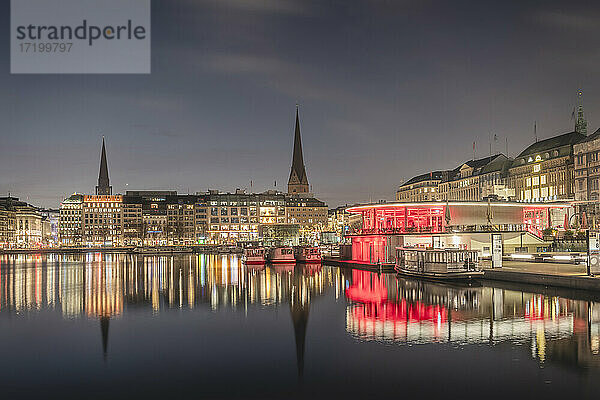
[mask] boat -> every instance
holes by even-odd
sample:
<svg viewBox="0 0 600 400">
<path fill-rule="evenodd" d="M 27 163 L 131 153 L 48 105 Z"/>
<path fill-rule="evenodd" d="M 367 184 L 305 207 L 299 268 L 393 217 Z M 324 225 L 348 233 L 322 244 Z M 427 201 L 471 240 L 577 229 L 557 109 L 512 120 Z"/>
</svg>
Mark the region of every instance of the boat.
<svg viewBox="0 0 600 400">
<path fill-rule="evenodd" d="M 322 263 L 322 257 L 320 248 L 316 247 L 297 247 L 294 252 L 295 258 L 297 262 L 304 263 Z"/>
<path fill-rule="evenodd" d="M 469 280 L 483 277 L 483 272 L 479 267 L 479 259 L 477 250 L 449 249 L 436 249 L 406 248 L 400 247 L 396 249 L 396 257 L 395 270 L 398 275 L 407 277 L 438 281 L 448 281 Z"/>
<path fill-rule="evenodd" d="M 274 247 L 270 249 L 268 253 L 267 260 L 272 263 L 295 263 L 294 251 L 292 247 L 284 246 L 286 247 Z"/>
<path fill-rule="evenodd" d="M 244 249 L 243 256 L 243 260 L 246 265 L 264 265 L 266 261 L 266 254 L 267 252 L 265 248 L 260 247 L 258 248 L 250 248 Z"/>
</svg>

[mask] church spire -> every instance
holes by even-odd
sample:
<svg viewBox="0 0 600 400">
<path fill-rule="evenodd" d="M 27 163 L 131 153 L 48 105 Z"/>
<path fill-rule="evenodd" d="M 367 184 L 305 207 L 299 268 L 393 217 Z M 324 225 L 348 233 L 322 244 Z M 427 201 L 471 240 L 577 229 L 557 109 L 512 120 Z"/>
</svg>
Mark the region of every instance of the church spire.
<svg viewBox="0 0 600 400">
<path fill-rule="evenodd" d="M 582 95 L 583 95 L 582 91 L 578 91 L 578 98 L 577 113 L 575 127 L 575 132 L 587 135 L 587 122 L 584 117 L 584 112 L 582 102 Z"/>
<path fill-rule="evenodd" d="M 288 194 L 303 193 L 309 193 L 309 186 L 304 164 L 300 130 L 298 106 L 296 106 L 296 115 L 294 139 L 293 156 L 290 176 L 288 182 Z"/>
<path fill-rule="evenodd" d="M 100 166 L 99 176 L 98 180 L 98 184 L 96 187 L 96 195 L 112 195 L 112 188 L 110 185 L 106 154 L 104 136 L 102 142 L 102 146 Z"/>
</svg>

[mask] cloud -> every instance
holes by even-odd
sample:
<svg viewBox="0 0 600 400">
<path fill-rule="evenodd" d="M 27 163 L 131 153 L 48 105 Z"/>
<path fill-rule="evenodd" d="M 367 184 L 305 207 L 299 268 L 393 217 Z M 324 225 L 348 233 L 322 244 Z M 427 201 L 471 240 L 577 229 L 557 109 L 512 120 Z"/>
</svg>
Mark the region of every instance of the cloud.
<svg viewBox="0 0 600 400">
<path fill-rule="evenodd" d="M 553 11 L 546 11 L 535 14 L 534 20 L 540 24 L 565 30 L 592 31 L 597 31 L 600 27 L 600 16 L 596 15 L 584 14 L 565 13 Z"/>
<path fill-rule="evenodd" d="M 222 54 L 204 55 L 200 61 L 205 67 L 213 72 L 224 74 L 245 76 L 250 75 L 253 81 L 270 88 L 280 93 L 288 96 L 298 101 L 315 100 L 346 106 L 353 105 L 364 109 L 377 107 L 372 99 L 365 98 L 335 83 L 335 78 L 309 66 L 288 62 L 276 57 L 245 54 Z"/>
<path fill-rule="evenodd" d="M 187 1 L 189 5 L 202 7 L 211 6 L 218 8 L 223 8 L 231 10 L 237 10 L 245 12 L 271 14 L 300 15 L 308 12 L 307 1 L 291 0 L 200 0 L 202 1 L 195 0 L 193 1 Z"/>
</svg>

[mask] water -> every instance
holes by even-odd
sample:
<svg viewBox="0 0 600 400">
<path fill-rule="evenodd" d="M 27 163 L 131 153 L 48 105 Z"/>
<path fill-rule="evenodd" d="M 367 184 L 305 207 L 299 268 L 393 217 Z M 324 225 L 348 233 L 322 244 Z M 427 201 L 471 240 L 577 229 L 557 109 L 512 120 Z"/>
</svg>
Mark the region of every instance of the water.
<svg viewBox="0 0 600 400">
<path fill-rule="evenodd" d="M 3 398 L 343 398 L 470 397 L 497 398 L 535 396 L 542 398 L 592 398 L 600 394 L 600 298 L 592 293 L 545 290 L 541 288 L 490 284 L 476 286 L 442 285 L 337 268 L 288 266 L 247 269 L 236 256 L 143 256 L 90 254 L 86 255 L 0 256 L 0 388 Z"/>
</svg>

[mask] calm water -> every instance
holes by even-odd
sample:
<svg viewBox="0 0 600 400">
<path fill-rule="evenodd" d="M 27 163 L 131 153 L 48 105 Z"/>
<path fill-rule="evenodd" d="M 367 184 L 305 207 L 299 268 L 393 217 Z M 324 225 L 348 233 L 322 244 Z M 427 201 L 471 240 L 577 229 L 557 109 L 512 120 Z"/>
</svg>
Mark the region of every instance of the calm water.
<svg viewBox="0 0 600 400">
<path fill-rule="evenodd" d="M 260 268 L 245 268 L 237 256 L 208 256 L 144 257 L 91 254 L 78 256 L 0 256 L 0 388 L 3 398 L 340 398 L 406 398 L 417 394 L 421 398 L 501 398 L 537 395 L 541 398 L 591 398 L 600 395 L 600 298 L 588 293 L 546 291 L 542 288 L 505 286 L 453 286 L 398 279 L 394 276 L 326 267 L 287 266 Z"/>
</svg>

